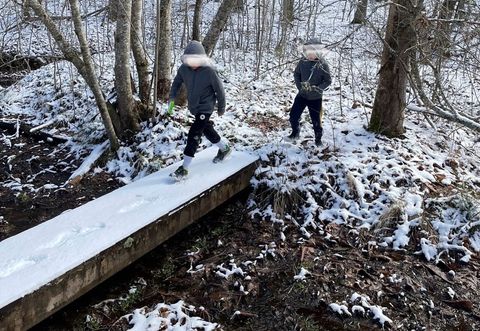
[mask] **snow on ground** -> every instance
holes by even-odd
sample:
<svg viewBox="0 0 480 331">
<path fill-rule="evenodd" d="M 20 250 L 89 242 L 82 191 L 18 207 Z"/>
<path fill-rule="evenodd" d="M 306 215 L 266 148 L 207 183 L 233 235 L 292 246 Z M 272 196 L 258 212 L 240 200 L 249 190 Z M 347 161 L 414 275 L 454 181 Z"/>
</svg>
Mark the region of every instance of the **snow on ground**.
<svg viewBox="0 0 480 331">
<path fill-rule="evenodd" d="M 390 139 L 375 135 L 365 129 L 370 115 L 369 107 L 358 107 L 356 103 L 368 105 L 373 103 L 381 45 L 370 30 L 347 25 L 348 17 L 340 18 L 343 7 L 324 5 L 321 12 L 323 21 L 317 27 L 317 33 L 327 45 L 341 40 L 347 35 L 351 35 L 326 53 L 332 72 L 334 82 L 324 96 L 324 145 L 318 149 L 313 143 L 313 131 L 305 113 L 300 144 L 286 143 L 283 139 L 288 133 L 288 111 L 296 92 L 292 75 L 293 64 L 280 65 L 287 61 L 267 52 L 258 77 L 255 71 L 256 55 L 251 52 L 220 51 L 214 58 L 225 86 L 227 97 L 227 113 L 222 117 L 212 116 L 217 128 L 237 149 L 256 153 L 262 161 L 251 183 L 258 194 L 249 201 L 252 216 L 280 225 L 278 232 L 279 241 L 286 241 L 284 231 L 288 228 L 297 229 L 306 239 L 312 236 L 331 236 L 325 225 L 336 224 L 347 227 L 358 235 L 367 233 L 369 245 L 416 253 L 433 262 L 450 255 L 466 263 L 480 251 L 480 215 L 479 211 L 480 163 L 477 137 L 466 129 L 435 119 L 437 128 L 433 128 L 421 117 L 407 112 L 404 138 Z M 54 120 L 49 133 L 59 133 L 73 137 L 68 146 L 84 158 L 104 140 L 104 134 L 92 95 L 70 64 L 60 61 L 33 72 L 15 85 L 0 91 L 0 109 L 2 117 L 21 118 L 36 126 Z M 102 170 L 115 174 L 124 183 L 136 181 L 159 169 L 180 160 L 190 119 L 184 108 L 171 118 L 160 117 L 158 125 L 144 124 L 133 146 L 122 146 L 117 154 Z M 275 254 L 275 243 L 265 243 L 249 261 L 226 261 L 215 269 L 221 279 L 234 274 L 248 282 L 248 270 L 257 260 Z M 463 90 L 451 103 L 457 106 L 475 110 L 475 90 L 464 89 L 462 83 L 463 71 L 446 75 L 453 91 Z M 112 53 L 99 53 L 96 57 L 103 89 L 109 92 L 113 86 Z M 367 312 L 381 323 L 391 322 L 381 308 L 369 304 L 353 305 L 350 309 L 343 303 L 348 312 Z M 373 16 L 378 23 L 384 20 L 386 11 L 378 7 Z M 298 278 L 307 282 L 306 269 L 300 269 Z M 146 312 L 132 314 L 140 321 L 147 317 Z M 419 237 L 417 248 L 412 243 L 412 233 Z M 9 144 L 15 137 L 2 137 L 2 143 Z M 331 308 L 345 312 L 336 302 Z M 36 189 L 16 185 L 18 190 Z M 210 147 L 204 140 L 199 149 Z M 175 66 L 181 50 L 177 48 Z M 235 24 L 242 18 L 236 15 Z M 306 38 L 303 30 L 298 34 Z"/>
<path fill-rule="evenodd" d="M 182 300 L 174 304 L 165 304 L 163 303 L 157 304 L 153 310 L 149 311 L 145 308 L 137 309 L 131 314 L 123 317 L 127 319 L 132 327 L 128 330 L 132 331 L 153 330 L 171 330 L 180 331 L 199 330 L 209 331 L 221 329 L 217 323 L 213 323 L 202 320 L 200 317 L 191 316 L 192 314 L 202 310 L 202 307 L 197 309 L 192 306 L 187 306 Z"/>
</svg>

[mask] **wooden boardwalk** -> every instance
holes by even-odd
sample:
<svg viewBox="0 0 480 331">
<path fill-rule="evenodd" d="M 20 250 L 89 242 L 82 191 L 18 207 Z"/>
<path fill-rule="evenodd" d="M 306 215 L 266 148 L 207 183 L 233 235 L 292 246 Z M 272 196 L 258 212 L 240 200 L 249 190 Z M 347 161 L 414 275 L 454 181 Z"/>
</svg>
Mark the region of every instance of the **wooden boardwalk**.
<svg viewBox="0 0 480 331">
<path fill-rule="evenodd" d="M 247 153 L 234 151 L 229 159 L 219 165 L 211 162 L 216 152 L 216 148 L 210 148 L 197 154 L 190 169 L 191 176 L 185 181 L 174 184 L 168 176 L 179 164 L 173 165 L 61 215 L 17 235 L 0 242 L 0 330 L 23 330 L 35 325 L 116 273 L 247 187 L 256 168 L 257 158 Z"/>
</svg>

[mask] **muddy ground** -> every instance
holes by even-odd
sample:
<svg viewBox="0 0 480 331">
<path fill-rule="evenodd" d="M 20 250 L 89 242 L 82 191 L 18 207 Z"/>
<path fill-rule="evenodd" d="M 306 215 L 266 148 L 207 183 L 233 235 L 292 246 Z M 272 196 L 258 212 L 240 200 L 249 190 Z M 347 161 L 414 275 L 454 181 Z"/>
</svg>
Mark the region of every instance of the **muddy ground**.
<svg viewBox="0 0 480 331">
<path fill-rule="evenodd" d="M 313 235 L 309 240 L 303 239 L 296 228 L 291 227 L 285 231 L 286 239 L 281 241 L 277 227 L 267 221 L 253 220 L 249 217 L 246 202 L 251 192 L 246 191 L 197 222 L 91 292 L 37 326 L 33 330 L 125 330 L 129 328 L 128 321 L 123 316 L 142 306 L 153 307 L 158 302 L 175 303 L 180 299 L 191 305 L 206 308 L 196 315 L 221 324 L 224 330 L 375 330 L 383 327 L 368 314 L 338 315 L 329 308 L 330 303 L 344 304 L 352 308 L 350 298 L 354 292 L 369 296 L 371 304 L 386 307 L 384 314 L 393 320 L 393 325 L 385 322 L 384 329 L 415 330 L 480 330 L 479 285 L 480 260 L 475 256 L 469 264 L 458 263 L 455 255 L 436 265 L 423 259 L 420 255 L 369 247 L 369 238 L 360 236 L 346 228 L 330 224 L 324 226 L 328 236 Z M 0 188 L 0 214 L 5 218 L 0 224 L 0 241 L 121 186 L 119 182 L 103 172 L 86 176 L 76 187 L 61 187 L 78 164 L 65 148 L 23 137 L 12 140 L 12 145 L 0 143 L 0 182 L 11 182 L 13 178 L 38 188 L 53 183 L 61 188 L 44 187 L 35 192 L 15 189 L 15 185 Z M 256 261 L 256 265 L 241 266 L 252 278 L 247 281 L 235 274 L 224 280 L 216 274 L 218 264 L 228 265 L 232 260 L 238 265 L 247 261 Z M 311 272 L 305 281 L 294 280 L 302 266 Z M 201 264 L 205 267 L 198 273 L 187 272 L 193 267 Z M 452 296 L 448 294 L 449 288 L 456 293 Z M 264 258 L 256 258 L 263 252 Z M 419 244 L 413 240 L 410 245 Z"/>
</svg>

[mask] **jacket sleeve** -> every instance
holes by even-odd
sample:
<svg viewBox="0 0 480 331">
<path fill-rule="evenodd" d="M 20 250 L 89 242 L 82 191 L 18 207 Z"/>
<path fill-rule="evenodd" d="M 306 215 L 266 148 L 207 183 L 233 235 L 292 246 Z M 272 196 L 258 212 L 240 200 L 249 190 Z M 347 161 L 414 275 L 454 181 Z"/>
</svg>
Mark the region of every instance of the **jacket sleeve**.
<svg viewBox="0 0 480 331">
<path fill-rule="evenodd" d="M 171 85 L 169 100 L 173 100 L 175 99 L 180 88 L 183 82 L 183 78 L 181 74 L 181 68 L 179 68 L 175 77 L 172 83 L 172 87 Z"/>
<path fill-rule="evenodd" d="M 320 74 L 321 75 L 320 82 L 318 85 L 318 86 L 321 90 L 325 90 L 331 83 L 331 77 L 329 68 L 328 64 L 324 61 L 322 64 L 321 68 L 319 68 Z"/>
<path fill-rule="evenodd" d="M 216 71 L 213 68 L 211 72 L 212 86 L 215 92 L 217 101 L 218 103 L 218 109 L 219 113 L 223 112 L 225 110 L 226 104 L 225 97 L 225 93 L 222 81 L 220 79 Z"/>
<path fill-rule="evenodd" d="M 296 67 L 294 72 L 294 76 L 295 84 L 298 90 L 300 91 L 301 89 L 301 77 L 300 66 L 301 62 L 300 60 Z"/>
</svg>

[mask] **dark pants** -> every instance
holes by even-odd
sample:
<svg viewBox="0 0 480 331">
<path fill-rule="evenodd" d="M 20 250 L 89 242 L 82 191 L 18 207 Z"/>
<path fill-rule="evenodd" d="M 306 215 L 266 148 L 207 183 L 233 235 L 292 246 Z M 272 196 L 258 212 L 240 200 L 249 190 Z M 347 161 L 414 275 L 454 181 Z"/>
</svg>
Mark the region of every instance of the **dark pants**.
<svg viewBox="0 0 480 331">
<path fill-rule="evenodd" d="M 184 155 L 194 157 L 196 151 L 201 141 L 203 133 L 212 144 L 218 143 L 221 139 L 217 132 L 215 130 L 213 126 L 213 122 L 209 120 L 211 114 L 195 114 L 195 120 L 190 129 L 188 133 L 187 145 L 184 151 Z"/>
<path fill-rule="evenodd" d="M 295 136 L 299 134 L 299 124 L 301 116 L 305 108 L 308 107 L 309 112 L 315 134 L 315 138 L 318 139 L 322 137 L 323 130 L 321 126 L 321 117 L 322 99 L 308 100 L 297 94 L 290 112 L 290 123 L 292 128 L 292 132 Z"/>
</svg>

